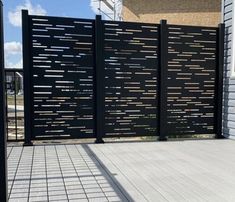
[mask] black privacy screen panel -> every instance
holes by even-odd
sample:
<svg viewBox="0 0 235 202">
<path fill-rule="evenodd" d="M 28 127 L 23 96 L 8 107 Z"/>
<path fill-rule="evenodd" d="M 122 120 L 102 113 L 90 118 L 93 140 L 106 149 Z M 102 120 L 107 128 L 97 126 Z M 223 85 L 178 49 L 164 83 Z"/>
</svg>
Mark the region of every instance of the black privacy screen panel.
<svg viewBox="0 0 235 202">
<path fill-rule="evenodd" d="M 168 136 L 177 135 L 211 134 L 215 133 L 214 128 L 215 119 L 214 115 L 215 109 L 215 90 L 216 56 L 216 44 L 217 32 L 216 28 L 208 28 L 185 26 L 174 26 L 168 25 L 168 48 L 167 93 L 167 124 L 166 128 Z"/>
<path fill-rule="evenodd" d="M 154 24 L 131 23 L 123 22 L 104 21 L 104 55 L 105 77 L 105 135 L 108 136 L 156 136 L 156 132 L 157 122 L 156 118 L 157 108 L 157 80 L 158 58 L 158 25 Z"/>
<path fill-rule="evenodd" d="M 49 137 L 94 137 L 93 128 L 94 124 L 93 113 L 93 71 L 94 61 L 93 57 L 94 21 L 90 20 L 52 17 L 30 16 L 30 23 L 32 31 L 32 48 L 32 71 L 33 77 L 32 81 L 33 85 L 33 134 L 34 138 Z"/>
</svg>

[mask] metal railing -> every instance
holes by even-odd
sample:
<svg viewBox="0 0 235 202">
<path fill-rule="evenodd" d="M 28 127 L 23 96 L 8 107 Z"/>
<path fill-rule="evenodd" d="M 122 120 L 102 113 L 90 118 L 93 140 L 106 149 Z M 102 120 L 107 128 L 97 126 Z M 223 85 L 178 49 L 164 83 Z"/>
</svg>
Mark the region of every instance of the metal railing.
<svg viewBox="0 0 235 202">
<path fill-rule="evenodd" d="M 0 162 L 0 201 L 3 202 L 7 202 L 8 200 L 8 194 L 7 169 L 7 146 L 6 139 L 5 114 L 5 106 L 4 108 L 5 103 L 5 99 L 4 78 L 4 39 L 3 32 L 4 34 L 3 25 L 3 5 L 1 0 L 0 1 Z"/>
</svg>

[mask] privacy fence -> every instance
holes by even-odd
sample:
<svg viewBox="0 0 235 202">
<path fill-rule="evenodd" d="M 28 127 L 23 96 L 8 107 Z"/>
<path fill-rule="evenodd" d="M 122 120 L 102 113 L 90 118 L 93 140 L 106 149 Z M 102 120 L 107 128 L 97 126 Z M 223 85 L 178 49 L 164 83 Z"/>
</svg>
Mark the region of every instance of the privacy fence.
<svg viewBox="0 0 235 202">
<path fill-rule="evenodd" d="M 26 144 L 35 139 L 74 138 L 96 138 L 98 142 L 102 142 L 102 138 L 115 137 L 158 136 L 162 141 L 168 137 L 201 134 L 215 134 L 217 138 L 221 136 L 223 53 L 223 41 L 224 25 L 220 23 L 219 27 L 204 27 L 169 25 L 164 20 L 159 24 L 107 21 L 98 16 L 93 20 L 56 17 L 35 16 L 29 15 L 27 11 L 23 11 L 22 15 L 23 21 L 23 52 L 24 74 L 25 132 Z"/>
</svg>

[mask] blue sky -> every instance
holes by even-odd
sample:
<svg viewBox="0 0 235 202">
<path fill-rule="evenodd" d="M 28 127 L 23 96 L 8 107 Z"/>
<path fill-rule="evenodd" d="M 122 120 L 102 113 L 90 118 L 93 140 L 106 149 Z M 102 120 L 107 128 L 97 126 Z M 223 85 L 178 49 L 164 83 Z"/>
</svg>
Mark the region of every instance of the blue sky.
<svg viewBox="0 0 235 202">
<path fill-rule="evenodd" d="M 56 16 L 76 17 L 81 18 L 95 18 L 95 13 L 92 8 L 90 4 L 90 0 L 3 0 L 4 8 L 4 26 L 5 48 L 5 66 L 9 68 L 9 67 L 13 68 L 22 67 L 22 46 L 21 19 L 20 10 L 23 8 L 27 8 L 30 14 L 34 14 Z"/>
</svg>

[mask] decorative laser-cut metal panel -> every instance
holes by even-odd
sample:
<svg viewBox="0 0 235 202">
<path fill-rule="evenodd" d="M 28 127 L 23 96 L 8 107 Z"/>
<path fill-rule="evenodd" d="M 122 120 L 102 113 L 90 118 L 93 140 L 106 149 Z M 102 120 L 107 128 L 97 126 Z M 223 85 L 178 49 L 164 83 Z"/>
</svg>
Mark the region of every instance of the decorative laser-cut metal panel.
<svg viewBox="0 0 235 202">
<path fill-rule="evenodd" d="M 31 29 L 32 61 L 32 70 L 33 78 L 32 82 L 33 88 L 33 134 L 34 138 L 49 137 L 94 137 L 93 130 L 94 123 L 93 118 L 94 111 L 93 90 L 93 76 L 94 60 L 93 56 L 94 32 L 94 21 L 92 20 L 66 18 L 33 16 L 29 16 Z"/>
<path fill-rule="evenodd" d="M 200 134 L 214 134 L 215 115 L 215 88 L 216 66 L 216 56 L 217 28 L 209 28 L 185 26 L 178 26 L 168 25 L 168 57 L 167 90 L 167 121 L 166 130 L 168 131 L 166 135 Z"/>
<path fill-rule="evenodd" d="M 104 21 L 104 52 L 105 74 L 105 136 L 145 136 L 149 135 L 156 136 L 157 118 L 156 120 L 157 106 L 157 80 L 158 58 L 158 25 L 154 24 L 150 24 L 123 22 L 118 22 Z"/>
</svg>

